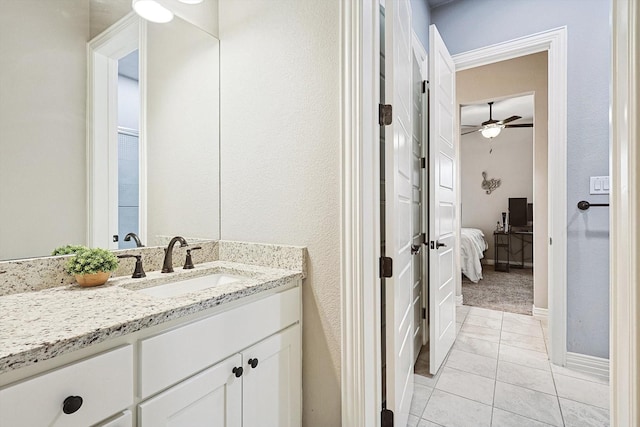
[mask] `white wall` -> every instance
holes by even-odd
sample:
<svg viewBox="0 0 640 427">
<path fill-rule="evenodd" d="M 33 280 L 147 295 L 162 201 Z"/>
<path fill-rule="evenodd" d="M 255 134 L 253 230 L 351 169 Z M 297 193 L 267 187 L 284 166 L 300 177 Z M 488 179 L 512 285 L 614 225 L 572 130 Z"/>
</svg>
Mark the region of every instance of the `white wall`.
<svg viewBox="0 0 640 427">
<path fill-rule="evenodd" d="M 219 42 L 214 37 L 182 19 L 177 18 L 166 24 L 147 23 L 147 156 L 148 198 L 147 202 L 148 240 L 150 245 L 157 244 L 157 236 L 181 236 L 219 239 Z"/>
<path fill-rule="evenodd" d="M 462 227 L 480 228 L 484 233 L 490 249 L 485 253 L 485 259 L 494 259 L 493 232 L 496 228 L 496 222 L 501 219 L 501 212 L 508 212 L 508 198 L 513 197 L 526 197 L 529 203 L 533 203 L 533 132 L 531 128 L 504 129 L 491 143 L 478 132 L 462 136 L 460 140 Z M 481 187 L 483 170 L 487 172 L 487 179 L 501 179 L 501 186 L 488 195 Z M 525 261 L 530 262 L 530 251 L 525 251 Z M 520 249 L 519 243 L 514 238 L 512 242 Z M 520 253 L 513 261 L 519 261 Z M 491 145 L 493 152 L 489 153 Z"/>
<path fill-rule="evenodd" d="M 307 427 L 340 426 L 340 344 L 341 340 L 339 271 L 340 267 L 339 215 L 340 177 L 340 84 L 339 4 L 337 0 L 220 0 L 221 82 L 221 151 L 221 238 L 308 246 L 309 274 L 303 285 L 303 421 Z"/>
<path fill-rule="evenodd" d="M 0 123 L 0 259 L 49 255 L 53 248 L 65 243 L 85 243 L 85 115 L 86 93 L 85 85 L 78 83 L 86 81 L 86 45 L 89 35 L 89 1 L 65 0 L 50 1 L 28 0 L 0 0 Z"/>
<path fill-rule="evenodd" d="M 597 204 L 607 202 L 608 196 L 589 196 L 589 176 L 609 175 L 609 118 L 611 54 L 611 0 L 522 0 L 507 2 L 500 0 L 458 0 L 433 9 L 431 19 L 438 27 L 444 40 L 452 54 L 458 53 L 567 25 L 568 40 L 567 165 L 567 337 L 568 351 L 606 358 L 609 354 L 609 212 L 607 208 L 594 209 L 584 212 L 577 209 L 577 202 L 585 199 Z M 487 16 L 487 11 L 491 11 L 490 19 L 478 18 Z"/>
</svg>

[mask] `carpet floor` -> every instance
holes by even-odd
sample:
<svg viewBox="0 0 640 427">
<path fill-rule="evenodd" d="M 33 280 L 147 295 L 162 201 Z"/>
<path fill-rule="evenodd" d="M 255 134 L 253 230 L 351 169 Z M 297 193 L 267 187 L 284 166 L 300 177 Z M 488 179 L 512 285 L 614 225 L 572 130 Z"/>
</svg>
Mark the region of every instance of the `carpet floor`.
<svg viewBox="0 0 640 427">
<path fill-rule="evenodd" d="M 463 275 L 462 284 L 463 304 L 465 305 L 521 314 L 532 315 L 533 295 L 533 269 L 521 269 L 511 268 L 509 272 L 496 272 L 492 266 L 483 265 L 483 279 L 477 283 L 473 283 Z"/>
</svg>

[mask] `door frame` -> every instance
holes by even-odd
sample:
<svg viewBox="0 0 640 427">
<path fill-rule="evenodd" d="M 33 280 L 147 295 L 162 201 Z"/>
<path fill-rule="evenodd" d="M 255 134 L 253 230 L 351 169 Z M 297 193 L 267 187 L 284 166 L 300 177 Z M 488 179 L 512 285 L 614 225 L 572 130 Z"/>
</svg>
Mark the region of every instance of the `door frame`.
<svg viewBox="0 0 640 427">
<path fill-rule="evenodd" d="M 86 174 L 87 186 L 87 228 L 86 233 L 88 246 L 115 249 L 119 248 L 111 239 L 112 234 L 118 234 L 117 219 L 118 215 L 117 198 L 117 169 L 118 125 L 117 121 L 118 61 L 135 49 L 139 49 L 139 76 L 146 76 L 146 21 L 140 18 L 133 11 L 125 16 L 87 44 L 87 121 L 86 156 L 87 170 Z M 140 113 L 139 122 L 139 235 L 142 241 L 146 241 L 147 234 L 146 135 L 146 79 L 139 78 Z"/>
<path fill-rule="evenodd" d="M 549 305 L 550 358 L 553 363 L 563 366 L 566 364 L 566 324 L 567 320 L 566 303 L 567 261 L 567 191 L 566 187 L 567 177 L 567 27 L 561 27 L 462 53 L 453 56 L 457 71 L 465 70 L 527 55 L 546 51 L 548 55 L 548 181 L 547 193 L 548 209 L 547 215 L 548 221 L 548 273 L 547 277 Z"/>
<path fill-rule="evenodd" d="M 342 425 L 376 427 L 380 425 L 381 396 L 379 295 L 378 264 L 380 242 L 379 229 L 379 158 L 377 145 L 371 141 L 379 141 L 378 113 L 379 91 L 376 81 L 379 77 L 379 25 L 378 2 L 340 0 L 341 21 L 340 44 L 341 124 L 341 267 L 340 271 L 342 336 L 341 369 Z M 640 207 L 636 190 L 640 184 L 640 152 L 632 142 L 640 137 L 638 118 L 640 103 L 637 92 L 639 22 L 638 3 L 625 0 L 613 0 L 612 122 L 611 199 L 611 367 L 612 389 L 611 420 L 619 427 L 632 427 L 640 424 L 640 379 L 639 370 L 640 321 L 637 261 L 640 250 Z"/>
</svg>

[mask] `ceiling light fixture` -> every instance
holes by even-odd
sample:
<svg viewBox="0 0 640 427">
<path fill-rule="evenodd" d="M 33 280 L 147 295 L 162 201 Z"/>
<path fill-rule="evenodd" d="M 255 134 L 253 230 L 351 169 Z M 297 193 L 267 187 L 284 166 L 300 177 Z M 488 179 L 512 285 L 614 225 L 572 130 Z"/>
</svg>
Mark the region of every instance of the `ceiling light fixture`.
<svg viewBox="0 0 640 427">
<path fill-rule="evenodd" d="M 174 13 L 154 0 L 132 0 L 132 7 L 138 15 L 146 20 L 156 23 L 166 23 L 171 21 L 174 17 Z"/>
<path fill-rule="evenodd" d="M 504 125 L 502 125 L 495 123 L 491 123 L 486 125 L 481 129 L 481 133 L 483 137 L 490 139 L 494 138 L 500 134 L 502 129 L 504 128 Z"/>
<path fill-rule="evenodd" d="M 204 1 L 202 0 L 177 0 L 182 3 L 187 4 L 193 5 L 202 3 Z"/>
</svg>

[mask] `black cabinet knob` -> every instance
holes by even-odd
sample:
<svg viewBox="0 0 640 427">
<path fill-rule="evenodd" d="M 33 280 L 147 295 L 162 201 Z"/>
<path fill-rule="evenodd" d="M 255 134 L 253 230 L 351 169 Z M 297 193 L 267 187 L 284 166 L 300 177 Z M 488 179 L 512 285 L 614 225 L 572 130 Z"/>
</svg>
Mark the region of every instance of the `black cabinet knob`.
<svg viewBox="0 0 640 427">
<path fill-rule="evenodd" d="M 248 364 L 253 368 L 255 368 L 257 367 L 259 362 L 257 358 L 252 358 L 248 360 Z"/>
<path fill-rule="evenodd" d="M 243 368 L 241 367 L 234 367 L 232 371 L 233 374 L 235 374 L 235 377 L 238 378 L 242 376 L 243 372 Z"/>
<path fill-rule="evenodd" d="M 72 414 L 79 410 L 83 403 L 83 399 L 79 396 L 69 396 L 64 400 L 63 405 L 63 412 L 66 414 Z"/>
</svg>

